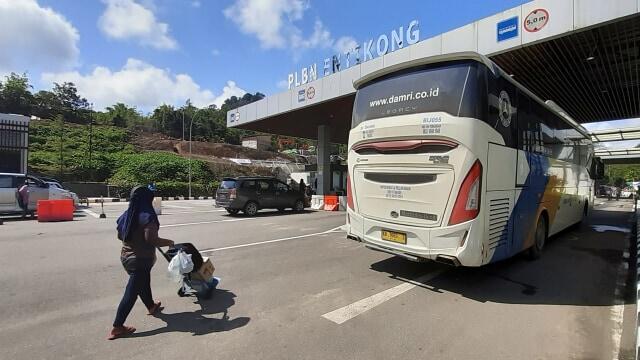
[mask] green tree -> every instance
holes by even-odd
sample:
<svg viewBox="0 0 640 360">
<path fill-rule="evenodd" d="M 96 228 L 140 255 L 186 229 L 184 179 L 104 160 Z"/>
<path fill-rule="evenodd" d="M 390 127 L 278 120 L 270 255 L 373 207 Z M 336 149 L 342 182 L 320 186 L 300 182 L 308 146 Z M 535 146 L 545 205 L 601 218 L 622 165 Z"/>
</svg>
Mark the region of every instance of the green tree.
<svg viewBox="0 0 640 360">
<path fill-rule="evenodd" d="M 33 114 L 41 118 L 46 119 L 51 119 L 62 110 L 62 106 L 57 96 L 53 92 L 45 90 L 42 90 L 37 92 L 34 96 L 33 103 Z"/>
<path fill-rule="evenodd" d="M 33 103 L 33 96 L 30 90 L 32 87 L 29 83 L 27 75 L 25 74 L 20 75 L 12 72 L 11 74 L 5 77 L 4 83 L 0 83 L 0 112 L 20 114 L 30 116 Z"/>
<path fill-rule="evenodd" d="M 118 103 L 114 105 L 106 108 L 106 113 L 104 113 L 102 118 L 105 124 L 112 125 L 120 127 L 133 127 L 141 121 L 142 116 L 138 112 L 135 107 L 130 107 L 123 103 Z"/>
<path fill-rule="evenodd" d="M 62 84 L 54 83 L 53 93 L 60 105 L 60 112 L 64 115 L 66 120 L 77 123 L 84 123 L 89 115 L 90 105 L 86 98 L 80 96 L 76 87 L 72 82 L 65 82 Z"/>
</svg>

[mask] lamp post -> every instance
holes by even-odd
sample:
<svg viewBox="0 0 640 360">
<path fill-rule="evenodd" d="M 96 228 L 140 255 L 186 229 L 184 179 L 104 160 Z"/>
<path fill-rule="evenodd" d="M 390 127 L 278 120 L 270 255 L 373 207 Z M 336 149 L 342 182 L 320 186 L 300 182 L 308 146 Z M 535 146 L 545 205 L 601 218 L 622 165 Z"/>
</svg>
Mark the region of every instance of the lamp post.
<svg viewBox="0 0 640 360">
<path fill-rule="evenodd" d="M 184 109 L 181 110 L 182 114 L 182 141 L 186 140 L 185 139 L 185 125 L 184 121 L 185 121 Z"/>
<path fill-rule="evenodd" d="M 196 116 L 192 117 L 190 121 L 189 136 L 189 148 L 188 169 L 188 195 L 190 199 L 192 194 L 191 179 L 191 166 L 192 146 L 192 128 L 194 117 Z M 184 110 L 183 112 L 183 120 L 184 118 Z"/>
<path fill-rule="evenodd" d="M 89 176 L 90 180 L 93 180 L 93 176 L 92 178 L 93 173 L 92 160 L 92 134 L 93 114 L 93 103 L 91 103 L 90 106 L 90 110 L 89 117 L 90 115 L 89 122 Z"/>
</svg>

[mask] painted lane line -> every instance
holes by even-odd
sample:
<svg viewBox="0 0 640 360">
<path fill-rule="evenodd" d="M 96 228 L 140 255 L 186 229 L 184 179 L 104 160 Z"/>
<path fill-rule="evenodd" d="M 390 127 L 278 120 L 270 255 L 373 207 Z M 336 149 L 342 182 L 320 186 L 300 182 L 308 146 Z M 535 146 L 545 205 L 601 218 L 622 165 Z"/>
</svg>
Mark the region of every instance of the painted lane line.
<svg viewBox="0 0 640 360">
<path fill-rule="evenodd" d="M 182 209 L 192 209 L 193 207 L 182 206 L 167 204 L 162 204 L 162 207 Z"/>
<path fill-rule="evenodd" d="M 443 270 L 438 270 L 415 279 L 410 282 L 406 282 L 348 305 L 338 309 L 322 315 L 326 319 L 340 325 L 349 320 L 390 300 L 422 284 L 435 278 L 445 271 Z"/>
<path fill-rule="evenodd" d="M 289 237 L 276 239 L 257 242 L 237 245 L 219 248 L 214 248 L 210 249 L 200 250 L 201 253 L 208 252 L 216 252 L 218 251 L 234 249 L 247 247 L 266 244 L 281 242 L 310 237 L 317 236 L 328 235 L 326 234 L 334 233 L 339 231 L 340 227 L 332 229 L 322 232 L 308 234 Z"/>
<path fill-rule="evenodd" d="M 81 209 L 80 211 L 85 213 L 95 218 L 99 218 L 99 214 L 96 213 L 88 209 Z"/>
<path fill-rule="evenodd" d="M 226 212 L 226 210 L 222 209 L 224 210 L 201 210 L 185 211 L 165 212 L 161 215 L 168 215 L 183 214 L 202 213 L 211 213 L 222 212 Z"/>
<path fill-rule="evenodd" d="M 199 222 L 185 223 L 173 224 L 161 225 L 160 228 L 174 227 L 189 226 L 193 225 L 210 224 L 219 223 L 244 221 L 255 220 L 258 218 L 245 218 L 243 219 L 231 219 L 221 220 L 207 221 Z"/>
</svg>

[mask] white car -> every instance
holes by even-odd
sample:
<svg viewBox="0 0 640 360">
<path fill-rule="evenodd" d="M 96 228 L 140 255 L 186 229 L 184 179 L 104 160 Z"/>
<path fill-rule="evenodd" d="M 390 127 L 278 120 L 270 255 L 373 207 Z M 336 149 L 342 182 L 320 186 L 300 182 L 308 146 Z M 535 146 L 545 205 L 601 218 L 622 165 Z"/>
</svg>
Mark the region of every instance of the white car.
<svg viewBox="0 0 640 360">
<path fill-rule="evenodd" d="M 620 194 L 622 198 L 631 198 L 632 196 L 632 192 L 628 190 L 621 190 L 621 194 Z"/>
<path fill-rule="evenodd" d="M 46 181 L 49 185 L 49 199 L 53 200 L 54 199 L 72 199 L 74 202 L 74 206 L 78 208 L 79 202 L 79 198 L 76 193 L 70 191 L 63 188 L 61 184 L 57 182 L 53 181 Z"/>
<path fill-rule="evenodd" d="M 36 177 L 28 175 L 12 173 L 0 173 L 0 213 L 10 214 L 22 212 L 17 199 L 17 191 L 26 181 L 29 188 L 29 200 L 27 208 L 29 213 L 35 212 L 37 208 L 37 204 L 38 200 L 62 199 L 73 199 L 75 206 L 78 203 L 77 196 L 71 192 L 50 184 Z"/>
</svg>

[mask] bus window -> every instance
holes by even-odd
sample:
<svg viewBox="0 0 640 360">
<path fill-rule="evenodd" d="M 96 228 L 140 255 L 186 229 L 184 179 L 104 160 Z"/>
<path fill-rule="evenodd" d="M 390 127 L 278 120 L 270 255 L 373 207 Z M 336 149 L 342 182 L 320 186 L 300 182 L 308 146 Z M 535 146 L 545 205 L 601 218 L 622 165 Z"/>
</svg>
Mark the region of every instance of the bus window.
<svg viewBox="0 0 640 360">
<path fill-rule="evenodd" d="M 407 114 L 442 111 L 457 116 L 476 118 L 480 118 L 481 101 L 478 101 L 480 76 L 477 63 L 459 62 L 454 62 L 444 65 L 440 64 L 435 67 L 433 65 L 414 68 L 387 76 L 365 85 L 358 90 L 354 105 L 352 124 L 352 128 L 367 120 Z"/>
</svg>

